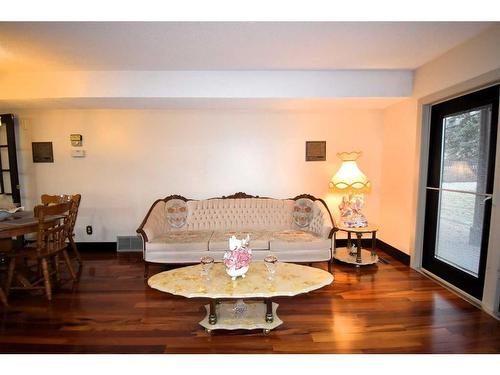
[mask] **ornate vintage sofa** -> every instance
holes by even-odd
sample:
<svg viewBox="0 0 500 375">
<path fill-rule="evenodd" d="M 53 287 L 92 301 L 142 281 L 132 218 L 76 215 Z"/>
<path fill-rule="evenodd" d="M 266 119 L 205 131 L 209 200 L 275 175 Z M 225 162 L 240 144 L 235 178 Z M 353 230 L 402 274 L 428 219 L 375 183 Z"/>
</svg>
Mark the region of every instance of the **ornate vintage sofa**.
<svg viewBox="0 0 500 375">
<path fill-rule="evenodd" d="M 255 260 L 261 260 L 270 253 L 277 256 L 280 261 L 309 263 L 327 261 L 330 269 L 332 256 L 332 239 L 336 227 L 332 216 L 325 202 L 313 196 L 305 194 L 289 199 L 263 198 L 240 193 L 229 196 L 200 200 L 187 199 L 179 195 L 173 195 L 155 201 L 137 231 L 143 238 L 143 255 L 145 263 L 145 277 L 147 277 L 149 263 L 177 264 L 198 263 L 201 257 L 209 255 L 217 261 L 221 261 L 224 253 L 228 248 L 228 240 L 233 234 L 240 238 L 250 234 L 250 246 Z"/>
</svg>

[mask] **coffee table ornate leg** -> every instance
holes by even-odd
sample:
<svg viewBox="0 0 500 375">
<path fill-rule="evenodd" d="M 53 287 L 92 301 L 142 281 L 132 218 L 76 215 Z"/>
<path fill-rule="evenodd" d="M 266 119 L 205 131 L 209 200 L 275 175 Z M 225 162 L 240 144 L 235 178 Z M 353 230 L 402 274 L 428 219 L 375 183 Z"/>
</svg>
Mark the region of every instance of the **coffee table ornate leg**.
<svg viewBox="0 0 500 375">
<path fill-rule="evenodd" d="M 362 233 L 356 233 L 357 239 L 357 248 L 356 259 L 356 263 L 361 263 L 362 261 L 361 255 L 362 253 L 362 244 L 361 246 Z"/>
<path fill-rule="evenodd" d="M 214 325 L 217 323 L 216 307 L 217 301 L 218 300 L 212 299 L 210 301 L 210 307 L 209 320 L 209 324 Z"/>
<path fill-rule="evenodd" d="M 272 302 L 270 299 L 266 299 L 265 301 L 266 305 L 266 312 L 265 319 L 267 323 L 272 323 L 274 320 L 273 312 L 272 307 Z"/>
</svg>

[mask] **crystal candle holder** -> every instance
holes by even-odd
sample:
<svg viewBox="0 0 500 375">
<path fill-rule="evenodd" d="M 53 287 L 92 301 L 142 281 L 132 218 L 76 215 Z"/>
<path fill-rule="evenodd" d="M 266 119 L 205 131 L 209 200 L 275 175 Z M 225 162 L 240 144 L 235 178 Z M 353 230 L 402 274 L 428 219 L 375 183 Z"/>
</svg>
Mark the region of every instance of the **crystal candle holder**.
<svg viewBox="0 0 500 375">
<path fill-rule="evenodd" d="M 209 280 L 210 278 L 210 272 L 214 264 L 214 258 L 207 256 L 201 258 L 200 262 L 202 266 L 202 275 L 205 279 Z"/>
<path fill-rule="evenodd" d="M 264 258 L 264 262 L 266 266 L 268 273 L 268 278 L 269 280 L 273 280 L 276 272 L 276 268 L 278 260 L 276 256 L 272 255 L 269 255 Z"/>
</svg>

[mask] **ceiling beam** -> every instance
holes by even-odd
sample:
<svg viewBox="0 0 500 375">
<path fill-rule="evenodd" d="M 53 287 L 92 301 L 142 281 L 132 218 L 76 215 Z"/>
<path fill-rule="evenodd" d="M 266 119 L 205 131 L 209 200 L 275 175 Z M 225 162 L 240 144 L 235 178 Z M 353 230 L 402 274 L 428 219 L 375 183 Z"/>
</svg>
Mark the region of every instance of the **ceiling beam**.
<svg viewBox="0 0 500 375">
<path fill-rule="evenodd" d="M 332 71 L 77 71 L 55 72 L 24 72 L 0 75 L 0 101 L 69 98 L 228 98 L 293 98 L 297 99 L 332 98 L 406 97 L 411 96 L 413 85 L 413 70 L 334 70 Z"/>
</svg>

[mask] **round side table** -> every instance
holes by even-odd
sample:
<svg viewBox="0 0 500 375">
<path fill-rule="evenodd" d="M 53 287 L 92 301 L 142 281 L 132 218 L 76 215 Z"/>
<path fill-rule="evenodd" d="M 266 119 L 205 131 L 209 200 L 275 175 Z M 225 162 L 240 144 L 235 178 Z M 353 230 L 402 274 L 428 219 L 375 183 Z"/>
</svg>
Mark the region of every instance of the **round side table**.
<svg viewBox="0 0 500 375">
<path fill-rule="evenodd" d="M 373 225 L 369 225 L 366 227 L 355 228 L 343 227 L 338 227 L 339 230 L 347 233 L 347 247 L 335 247 L 333 258 L 346 263 L 354 264 L 358 267 L 362 265 L 367 265 L 376 264 L 379 259 L 376 253 L 376 233 L 379 229 Z M 362 238 L 364 234 L 371 234 L 371 249 L 362 249 Z M 356 252 L 352 252 L 353 241 L 351 237 L 354 233 L 356 237 Z"/>
</svg>

